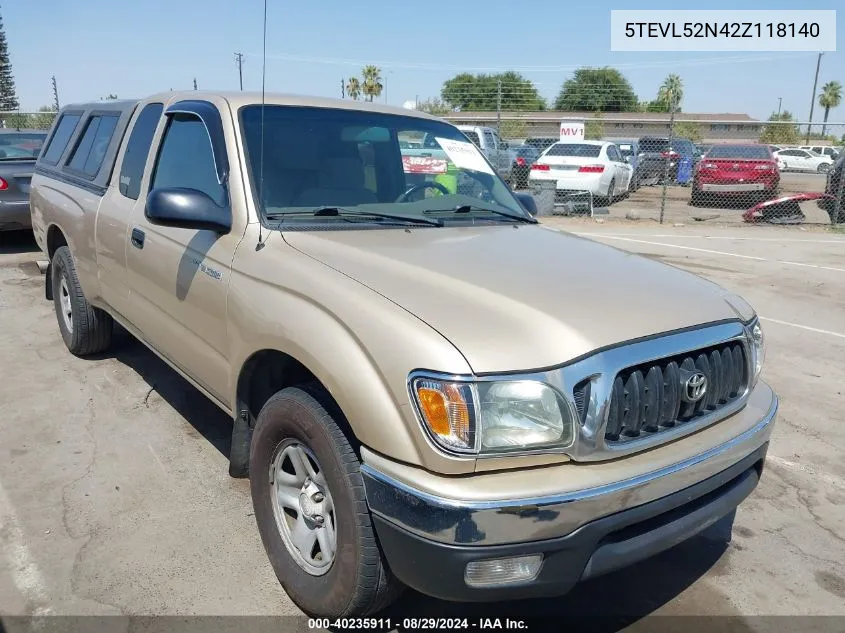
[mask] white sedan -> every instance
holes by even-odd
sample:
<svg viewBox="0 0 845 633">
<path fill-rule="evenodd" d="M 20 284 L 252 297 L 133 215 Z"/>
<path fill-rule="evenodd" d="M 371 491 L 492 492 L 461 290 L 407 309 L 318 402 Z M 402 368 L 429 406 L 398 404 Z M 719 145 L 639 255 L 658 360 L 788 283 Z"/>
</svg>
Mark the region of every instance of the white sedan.
<svg viewBox="0 0 845 633">
<path fill-rule="evenodd" d="M 558 142 L 548 147 L 531 167 L 528 182 L 555 180 L 557 197 L 567 197 L 573 194 L 591 193 L 596 203 L 603 206 L 611 204 L 614 199 L 628 192 L 633 172 L 631 165 L 626 162 L 616 145 L 610 142 L 585 140 L 576 142 Z"/>
<path fill-rule="evenodd" d="M 774 152 L 774 156 L 777 160 L 778 166 L 781 171 L 806 171 L 822 173 L 827 173 L 833 165 L 833 159 L 829 156 L 818 154 L 812 151 L 798 148 L 787 148 Z"/>
</svg>

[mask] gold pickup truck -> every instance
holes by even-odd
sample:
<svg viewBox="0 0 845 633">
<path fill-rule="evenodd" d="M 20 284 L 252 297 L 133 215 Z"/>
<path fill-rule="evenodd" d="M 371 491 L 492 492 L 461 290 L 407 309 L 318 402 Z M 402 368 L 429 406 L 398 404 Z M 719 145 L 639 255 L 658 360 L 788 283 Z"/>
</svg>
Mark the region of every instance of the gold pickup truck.
<svg viewBox="0 0 845 633">
<path fill-rule="evenodd" d="M 115 320 L 233 417 L 230 473 L 249 477 L 257 525 L 271 564 L 286 592 L 305 613 L 325 617 L 362 615 L 382 608 L 405 586 L 448 600 L 485 601 L 563 594 L 584 578 L 593 578 L 664 550 L 728 517 L 759 482 L 777 409 L 777 397 L 759 378 L 764 357 L 763 334 L 755 313 L 743 299 L 684 271 L 542 226 L 535 218 L 531 196 L 513 193 L 478 149 L 454 126 L 423 113 L 359 102 L 260 94 L 187 92 L 159 94 L 142 100 L 72 105 L 61 110 L 35 168 L 31 191 L 32 222 L 38 243 L 51 260 L 45 284 L 66 346 L 76 356 L 106 350 Z M 439 154 L 428 161 L 403 156 L 401 138 L 434 138 Z"/>
</svg>

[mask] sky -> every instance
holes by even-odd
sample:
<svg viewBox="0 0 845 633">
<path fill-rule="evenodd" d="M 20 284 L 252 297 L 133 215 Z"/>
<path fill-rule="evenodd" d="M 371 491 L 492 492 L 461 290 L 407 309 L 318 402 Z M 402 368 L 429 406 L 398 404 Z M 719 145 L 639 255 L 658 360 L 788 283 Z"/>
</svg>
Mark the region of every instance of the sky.
<svg viewBox="0 0 845 633">
<path fill-rule="evenodd" d="M 393 105 L 438 96 L 443 82 L 458 72 L 495 72 L 513 68 L 535 82 L 541 94 L 551 101 L 577 66 L 615 66 L 623 72 L 642 100 L 653 98 L 666 75 L 673 71 L 684 79 L 684 112 L 744 113 L 766 119 L 779 105 L 803 120 L 808 119 L 816 60 L 816 53 L 686 53 L 610 52 L 610 9 L 672 9 L 676 7 L 718 9 L 836 9 L 842 0 L 765 1 L 717 0 L 696 3 L 644 0 L 636 2 L 531 2 L 524 0 L 457 0 L 433 3 L 383 0 L 325 0 L 321 2 L 268 0 L 266 87 L 268 91 L 340 97 L 341 79 L 358 74 L 364 62 L 381 66 L 385 90 L 379 100 Z M 98 99 L 112 93 L 122 98 L 139 97 L 168 89 L 191 89 L 195 77 L 200 89 L 238 89 L 238 71 L 233 52 L 244 52 L 243 81 L 245 90 L 261 90 L 263 0 L 4 0 L 1 7 L 21 109 L 30 111 L 52 102 L 51 76 L 56 76 L 61 104 Z M 824 54 L 818 86 L 833 79 L 845 83 L 845 51 Z M 830 113 L 831 122 L 845 122 L 844 104 Z M 843 10 L 837 24 L 837 40 L 845 47 Z M 814 120 L 822 118 L 817 105 Z"/>
</svg>

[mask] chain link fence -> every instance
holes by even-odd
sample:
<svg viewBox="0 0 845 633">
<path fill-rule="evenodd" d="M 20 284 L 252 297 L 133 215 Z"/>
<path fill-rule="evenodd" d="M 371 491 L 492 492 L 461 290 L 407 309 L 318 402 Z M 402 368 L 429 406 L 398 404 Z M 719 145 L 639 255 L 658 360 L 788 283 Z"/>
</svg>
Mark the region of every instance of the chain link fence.
<svg viewBox="0 0 845 633">
<path fill-rule="evenodd" d="M 845 144 L 845 122 L 798 122 L 785 110 L 761 121 L 745 113 L 694 113 L 682 111 L 672 93 L 671 77 L 679 83 L 678 94 L 682 94 L 682 79 L 671 74 L 653 101 L 640 101 L 629 85 L 601 81 L 603 73 L 612 75 L 613 69 L 588 69 L 559 84 L 556 97 L 553 84 L 534 83 L 516 72 L 493 75 L 461 74 L 444 82 L 439 97 L 414 101 L 410 106 L 442 117 L 463 128 L 515 188 L 529 190 L 541 181 L 555 181 L 555 213 L 589 213 L 593 216 L 664 223 L 845 224 L 842 195 L 841 161 L 837 163 Z M 605 148 L 549 148 L 555 143 L 592 145 L 591 141 L 606 141 L 615 145 L 610 158 Z M 500 168 L 502 149 L 512 156 L 508 168 Z M 565 136 L 566 129 L 577 130 L 574 136 Z M 485 139 L 487 129 L 496 135 Z"/>
<path fill-rule="evenodd" d="M 606 113 L 550 111 L 508 112 L 494 110 L 449 112 L 441 116 L 471 132 L 470 139 L 475 141 L 486 128 L 496 132 L 491 143 L 479 143 L 489 156 L 493 143 L 505 146 L 512 156 L 511 185 L 528 191 L 541 180 L 556 180 L 555 214 L 588 213 L 593 216 L 676 224 L 698 222 L 773 224 L 845 224 L 842 169 L 843 143 L 845 123 L 815 123 L 809 131 L 806 122 L 766 122 L 735 114 L 715 116 L 678 113 Z M 566 125 L 582 123 L 584 135 L 562 140 L 562 120 Z M 594 146 L 593 141 L 605 141 L 616 146 L 614 151 Z M 567 143 L 568 148 L 551 148 L 554 143 Z M 567 204 L 580 195 L 582 204 Z"/>
<path fill-rule="evenodd" d="M 0 125 L 3 129 L 12 130 L 37 130 L 48 131 L 55 119 L 57 113 L 53 111 L 25 112 L 20 112 L 16 111 L 12 112 L 0 112 Z"/>
</svg>

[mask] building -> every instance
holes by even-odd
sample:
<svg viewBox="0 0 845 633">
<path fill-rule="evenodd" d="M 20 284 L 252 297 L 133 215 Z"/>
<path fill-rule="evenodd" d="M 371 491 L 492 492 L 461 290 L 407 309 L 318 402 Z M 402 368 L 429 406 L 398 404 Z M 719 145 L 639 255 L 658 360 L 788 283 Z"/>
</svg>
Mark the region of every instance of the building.
<svg viewBox="0 0 845 633">
<path fill-rule="evenodd" d="M 539 112 L 502 112 L 500 116 L 494 111 L 488 112 L 451 112 L 443 117 L 456 125 L 474 125 L 495 127 L 501 121 L 501 133 L 504 138 L 519 139 L 535 136 L 559 136 L 559 121 L 566 118 L 583 119 L 588 123 L 587 134 L 598 138 L 619 139 L 632 139 L 644 136 L 667 136 L 669 132 L 670 113 L 640 112 L 611 112 L 607 113 L 543 111 Z M 728 113 L 676 113 L 675 118 L 676 125 L 683 122 L 683 126 L 697 125 L 704 143 L 735 142 L 757 142 L 765 123 L 746 114 Z"/>
</svg>

